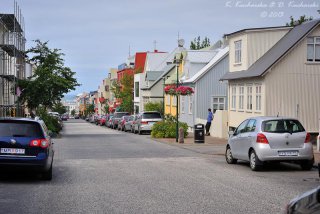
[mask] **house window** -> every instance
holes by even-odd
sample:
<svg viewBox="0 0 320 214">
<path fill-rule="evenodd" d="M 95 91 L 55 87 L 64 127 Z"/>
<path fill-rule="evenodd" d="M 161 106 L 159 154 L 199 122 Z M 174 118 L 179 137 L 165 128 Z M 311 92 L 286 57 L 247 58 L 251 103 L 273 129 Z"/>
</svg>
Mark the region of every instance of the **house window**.
<svg viewBox="0 0 320 214">
<path fill-rule="evenodd" d="M 149 97 L 143 97 L 143 101 L 144 107 L 149 101 Z"/>
<path fill-rule="evenodd" d="M 236 86 L 232 86 L 231 89 L 231 107 L 232 109 L 236 109 Z"/>
<path fill-rule="evenodd" d="M 308 37 L 307 40 L 307 61 L 314 62 L 319 62 L 320 60 L 320 37 Z"/>
<path fill-rule="evenodd" d="M 181 96 L 181 113 L 185 113 L 185 96 Z"/>
<path fill-rule="evenodd" d="M 247 86 L 247 110 L 250 110 L 251 112 L 252 108 L 252 86 L 250 85 L 251 86 Z"/>
<path fill-rule="evenodd" d="M 109 85 L 106 85 L 105 87 L 105 91 L 107 91 L 108 93 L 109 89 Z"/>
<path fill-rule="evenodd" d="M 212 101 L 213 113 L 217 112 L 215 111 L 218 110 L 225 110 L 225 97 L 213 97 Z"/>
<path fill-rule="evenodd" d="M 170 105 L 170 101 L 171 97 L 170 95 L 166 95 L 166 105 Z"/>
<path fill-rule="evenodd" d="M 172 106 L 177 106 L 177 97 L 176 96 L 172 96 Z"/>
<path fill-rule="evenodd" d="M 240 40 L 238 41 L 233 42 L 235 43 L 235 63 L 241 63 L 241 45 L 242 41 Z"/>
<path fill-rule="evenodd" d="M 239 89 L 239 109 L 242 110 L 244 109 L 244 86 L 240 86 Z"/>
<path fill-rule="evenodd" d="M 189 96 L 189 100 L 188 113 L 191 114 L 192 114 L 193 110 L 193 96 Z"/>
<path fill-rule="evenodd" d="M 261 111 L 261 85 L 256 85 L 255 89 L 256 88 L 255 94 L 256 92 L 256 111 Z"/>
<path fill-rule="evenodd" d="M 111 79 L 111 73 L 108 73 L 108 78 Z"/>
<path fill-rule="evenodd" d="M 135 82 L 135 97 L 139 97 L 139 82 Z"/>
</svg>

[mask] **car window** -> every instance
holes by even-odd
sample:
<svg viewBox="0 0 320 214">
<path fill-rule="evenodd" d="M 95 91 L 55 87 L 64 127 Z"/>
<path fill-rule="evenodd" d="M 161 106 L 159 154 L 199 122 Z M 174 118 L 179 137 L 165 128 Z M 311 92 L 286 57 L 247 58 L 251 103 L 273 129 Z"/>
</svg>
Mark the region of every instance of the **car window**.
<svg viewBox="0 0 320 214">
<path fill-rule="evenodd" d="M 248 120 L 243 121 L 241 124 L 240 124 L 236 130 L 236 134 L 238 134 L 246 132 L 246 126 L 248 122 Z"/>
<path fill-rule="evenodd" d="M 256 125 L 256 120 L 253 119 L 249 120 L 249 121 L 246 127 L 246 132 L 251 132 L 255 131 Z"/>
<path fill-rule="evenodd" d="M 116 118 L 121 118 L 122 116 L 129 115 L 129 113 L 127 112 L 122 112 L 120 113 L 115 113 L 114 116 Z"/>
<path fill-rule="evenodd" d="M 44 138 L 43 133 L 40 124 L 34 122 L 24 121 L 0 121 L 0 137 L 35 137 Z"/>
<path fill-rule="evenodd" d="M 142 116 L 143 119 L 151 119 L 152 117 L 152 119 L 156 118 L 160 118 L 161 120 L 161 116 L 160 113 L 154 112 L 150 113 L 143 113 Z"/>
<path fill-rule="evenodd" d="M 305 130 L 301 124 L 298 120 L 294 120 L 286 119 L 285 120 L 281 119 L 279 120 L 274 120 L 264 121 L 262 125 L 262 129 L 264 132 L 279 133 L 283 133 L 290 132 L 288 133 L 304 132 Z"/>
</svg>

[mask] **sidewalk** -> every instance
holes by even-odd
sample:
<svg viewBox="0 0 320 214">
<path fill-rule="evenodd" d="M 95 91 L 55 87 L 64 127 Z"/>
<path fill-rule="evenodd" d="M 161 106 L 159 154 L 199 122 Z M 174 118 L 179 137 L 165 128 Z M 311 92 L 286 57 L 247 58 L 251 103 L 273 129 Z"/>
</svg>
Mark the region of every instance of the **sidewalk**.
<svg viewBox="0 0 320 214">
<path fill-rule="evenodd" d="M 185 149 L 191 150 L 202 154 L 219 155 L 224 155 L 225 153 L 225 147 L 227 143 L 226 139 L 212 137 L 210 136 L 205 136 L 205 143 L 194 143 L 194 137 L 193 133 L 189 133 L 189 136 L 186 137 L 183 144 L 176 143 L 176 139 L 174 138 L 161 138 L 155 139 L 157 138 L 151 138 L 154 140 L 160 142 L 165 143 L 176 146 L 181 147 Z M 314 150 L 315 166 L 318 166 L 318 163 L 320 163 L 320 152 L 316 150 L 316 145 L 314 145 Z"/>
</svg>

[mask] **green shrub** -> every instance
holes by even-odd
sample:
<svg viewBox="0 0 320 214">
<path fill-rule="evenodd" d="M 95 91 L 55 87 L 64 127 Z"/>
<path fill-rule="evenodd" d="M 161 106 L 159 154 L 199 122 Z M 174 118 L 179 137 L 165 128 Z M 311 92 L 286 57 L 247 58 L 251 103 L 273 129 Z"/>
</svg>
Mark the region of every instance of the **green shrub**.
<svg viewBox="0 0 320 214">
<path fill-rule="evenodd" d="M 165 115 L 165 117 L 164 121 L 157 122 L 157 123 L 153 125 L 151 133 L 151 136 L 155 138 L 175 138 L 176 136 L 176 126 L 175 117 L 174 117 L 171 115 Z M 184 137 L 187 137 L 188 135 L 188 131 L 187 133 L 188 127 L 187 123 L 181 122 L 179 122 L 179 128 L 181 128 L 181 126 L 184 130 Z"/>
<path fill-rule="evenodd" d="M 54 133 L 58 134 L 62 129 L 62 128 L 57 118 L 48 114 L 46 110 L 42 108 L 38 108 L 37 111 L 37 116 L 38 116 L 43 120 L 46 125 L 48 129 Z"/>
</svg>

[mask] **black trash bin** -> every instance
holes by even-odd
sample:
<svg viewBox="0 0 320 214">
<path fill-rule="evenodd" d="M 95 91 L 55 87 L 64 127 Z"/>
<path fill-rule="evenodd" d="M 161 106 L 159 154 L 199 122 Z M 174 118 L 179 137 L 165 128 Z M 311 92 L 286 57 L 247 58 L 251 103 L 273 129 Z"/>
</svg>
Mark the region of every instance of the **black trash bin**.
<svg viewBox="0 0 320 214">
<path fill-rule="evenodd" d="M 205 136 L 204 125 L 202 124 L 198 124 L 194 125 L 194 143 L 204 143 L 205 141 Z"/>
</svg>

